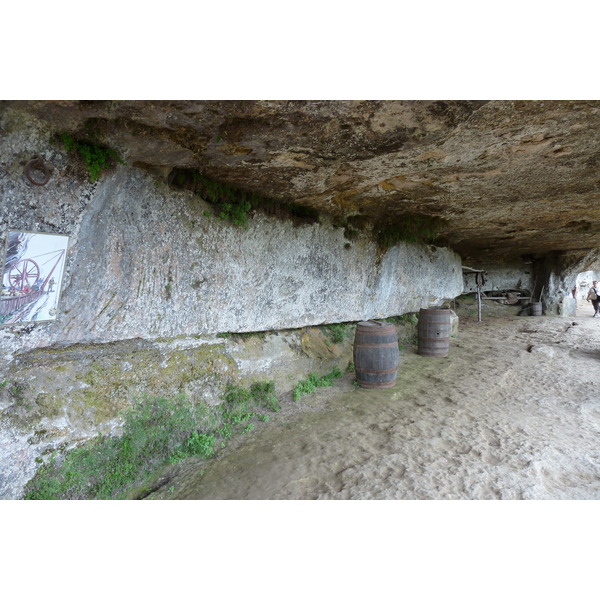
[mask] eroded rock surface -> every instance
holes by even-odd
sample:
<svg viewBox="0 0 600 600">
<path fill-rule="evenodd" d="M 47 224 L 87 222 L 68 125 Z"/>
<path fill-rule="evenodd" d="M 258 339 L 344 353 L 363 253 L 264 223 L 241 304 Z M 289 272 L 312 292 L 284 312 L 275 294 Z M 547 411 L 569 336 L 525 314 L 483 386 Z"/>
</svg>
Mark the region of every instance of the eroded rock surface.
<svg viewBox="0 0 600 600">
<path fill-rule="evenodd" d="M 444 239 L 468 261 L 590 248 L 597 246 L 599 209 L 597 205 L 599 151 L 600 103 L 593 101 L 250 101 L 70 102 L 10 103 L 19 109 L 35 114 L 51 129 L 91 135 L 119 149 L 130 164 L 143 165 L 165 175 L 174 167 L 198 168 L 217 180 L 340 216 L 360 215 L 370 219 L 391 218 L 414 212 L 445 218 Z"/>
<path fill-rule="evenodd" d="M 0 497 L 16 497 L 47 451 L 73 446 L 100 433 L 118 433 L 120 412 L 136 393 L 185 393 L 201 400 L 216 401 L 225 381 L 256 377 L 277 380 L 284 388 L 308 372 L 337 364 L 344 355 L 329 356 L 328 345 L 306 332 L 293 336 L 270 334 L 265 355 L 249 343 L 223 350 L 216 333 L 277 330 L 398 315 L 441 303 L 473 288 L 460 271 L 465 264 L 488 270 L 490 290 L 516 287 L 542 297 L 546 314 L 569 314 L 569 291 L 578 272 L 599 267 L 598 144 L 600 102 L 406 102 L 351 101 L 129 102 L 0 102 L 0 242 L 3 248 L 7 229 L 70 235 L 60 313 L 52 323 L 0 327 Z M 227 223 L 204 197 L 175 183 L 174 174 L 183 169 L 288 205 L 318 210 L 319 216 L 305 222 L 252 211 L 247 228 Z M 55 137 L 62 132 L 114 148 L 126 160 L 93 182 L 79 161 Z M 377 227 L 397 223 L 411 215 L 437 218 L 444 224 L 435 244 L 396 242 L 384 247 L 377 243 Z M 24 176 L 24 163 L 39 155 L 50 170 L 48 184 L 37 186 Z"/>
</svg>

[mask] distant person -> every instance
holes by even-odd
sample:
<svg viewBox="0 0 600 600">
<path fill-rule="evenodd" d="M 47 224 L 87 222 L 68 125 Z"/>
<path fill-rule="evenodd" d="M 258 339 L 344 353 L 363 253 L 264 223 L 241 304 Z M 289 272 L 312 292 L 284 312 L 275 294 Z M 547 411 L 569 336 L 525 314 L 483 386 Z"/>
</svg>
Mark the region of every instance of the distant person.
<svg viewBox="0 0 600 600">
<path fill-rule="evenodd" d="M 572 288 L 572 292 L 573 298 L 577 299 L 576 298 L 577 286 L 575 286 Z"/>
<path fill-rule="evenodd" d="M 48 283 L 48 291 L 51 292 L 53 291 L 53 286 L 55 285 L 55 281 L 54 278 L 51 278 Z"/>
<path fill-rule="evenodd" d="M 594 313 L 593 317 L 600 317 L 600 291 L 598 287 L 598 281 L 594 280 L 592 283 L 592 286 L 588 292 L 586 300 L 591 301 L 594 308 Z"/>
</svg>

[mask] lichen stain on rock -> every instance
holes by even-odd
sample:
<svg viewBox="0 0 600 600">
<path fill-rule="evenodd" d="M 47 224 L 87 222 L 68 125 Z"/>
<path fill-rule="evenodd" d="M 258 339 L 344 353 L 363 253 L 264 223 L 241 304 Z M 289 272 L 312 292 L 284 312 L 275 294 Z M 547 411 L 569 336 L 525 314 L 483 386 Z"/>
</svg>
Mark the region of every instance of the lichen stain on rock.
<svg viewBox="0 0 600 600">
<path fill-rule="evenodd" d="M 334 344 L 327 341 L 326 337 L 322 332 L 315 328 L 306 328 L 301 335 L 301 347 L 303 352 L 309 357 L 320 361 L 325 360 L 332 360 L 340 357 L 343 352 L 338 344 Z"/>
<path fill-rule="evenodd" d="M 223 351 L 222 344 L 213 344 L 170 352 L 147 344 L 126 342 L 101 345 L 79 345 L 74 348 L 43 349 L 21 356 L 12 369 L 15 379 L 27 382 L 28 395 L 33 408 L 13 413 L 10 417 L 14 424 L 25 430 L 31 431 L 32 423 L 64 417 L 73 429 L 99 429 L 119 416 L 120 412 L 128 406 L 133 398 L 142 395 L 170 395 L 189 392 L 190 383 L 197 387 L 207 382 L 212 387 L 227 374 L 232 378 L 235 373 L 235 364 Z"/>
</svg>

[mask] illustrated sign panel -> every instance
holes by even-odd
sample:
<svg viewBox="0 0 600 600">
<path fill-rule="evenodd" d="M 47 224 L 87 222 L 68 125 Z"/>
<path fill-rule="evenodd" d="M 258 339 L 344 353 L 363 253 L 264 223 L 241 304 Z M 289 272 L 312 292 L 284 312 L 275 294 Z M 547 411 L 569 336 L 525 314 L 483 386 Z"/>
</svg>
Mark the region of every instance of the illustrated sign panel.
<svg viewBox="0 0 600 600">
<path fill-rule="evenodd" d="M 0 299 L 0 325 L 51 321 L 56 319 L 69 240 L 69 236 L 18 231 L 8 231 L 2 281 L 2 293 Z"/>
</svg>

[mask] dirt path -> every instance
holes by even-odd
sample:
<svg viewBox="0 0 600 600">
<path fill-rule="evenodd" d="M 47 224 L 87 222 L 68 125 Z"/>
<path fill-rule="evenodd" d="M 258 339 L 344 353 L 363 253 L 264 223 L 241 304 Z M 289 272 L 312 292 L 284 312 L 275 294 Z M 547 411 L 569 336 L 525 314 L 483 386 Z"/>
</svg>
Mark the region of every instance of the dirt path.
<svg viewBox="0 0 600 600">
<path fill-rule="evenodd" d="M 477 323 L 475 319 L 461 318 L 459 335 L 451 340 L 450 355 L 442 359 L 424 358 L 411 351 L 402 351 L 397 383 L 393 389 L 376 391 L 354 388 L 350 374 L 334 388 L 323 389 L 306 401 L 312 406 L 309 412 L 268 424 L 217 459 L 209 462 L 204 475 L 192 470 L 170 482 L 170 498 L 191 499 L 600 499 L 600 319 L 593 319 L 591 305 L 584 303 L 577 318 L 541 317 L 503 317 Z"/>
</svg>

